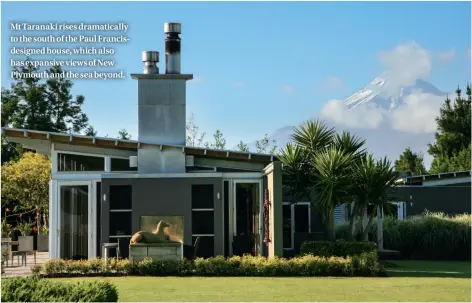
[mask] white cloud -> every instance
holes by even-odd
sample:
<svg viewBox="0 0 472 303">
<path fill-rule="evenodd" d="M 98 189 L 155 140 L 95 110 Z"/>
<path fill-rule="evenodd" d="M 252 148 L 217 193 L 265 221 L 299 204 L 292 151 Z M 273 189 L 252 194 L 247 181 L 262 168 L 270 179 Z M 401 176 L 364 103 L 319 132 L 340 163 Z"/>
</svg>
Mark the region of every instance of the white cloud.
<svg viewBox="0 0 472 303">
<path fill-rule="evenodd" d="M 196 76 L 190 81 L 188 82 L 191 84 L 200 84 L 206 82 L 206 78 L 200 76 Z"/>
<path fill-rule="evenodd" d="M 440 61 L 445 62 L 450 62 L 454 60 L 455 56 L 455 48 L 452 48 L 448 51 L 442 52 L 438 54 L 438 57 Z"/>
<path fill-rule="evenodd" d="M 382 122 L 384 118 L 384 110 L 370 105 L 361 106 L 352 109 L 348 109 L 342 100 L 329 100 L 323 107 L 320 112 L 320 117 L 323 119 L 330 120 L 336 123 L 347 127 L 364 128 L 377 128 Z"/>
<path fill-rule="evenodd" d="M 284 85 L 283 87 L 282 85 L 282 91 L 285 93 L 289 94 L 293 92 L 293 87 L 288 85 Z"/>
<path fill-rule="evenodd" d="M 329 76 L 321 82 L 318 89 L 330 91 L 340 89 L 344 87 L 345 85 L 343 81 L 338 77 L 334 76 Z"/>
<path fill-rule="evenodd" d="M 350 128 L 371 129 L 378 128 L 381 124 L 385 124 L 389 129 L 416 134 L 421 133 L 432 133 L 436 131 L 436 123 L 435 119 L 439 113 L 439 109 L 444 101 L 444 97 L 425 93 L 414 93 L 407 97 L 404 103 L 403 103 L 393 110 L 389 111 L 368 103 L 362 106 L 348 109 L 344 102 L 339 100 L 330 100 L 323 106 L 320 112 L 320 117 L 333 122 L 338 125 Z"/>
<path fill-rule="evenodd" d="M 232 83 L 232 86 L 236 88 L 244 87 L 246 84 L 246 83 L 242 81 L 240 81 Z"/>
<path fill-rule="evenodd" d="M 414 84 L 417 79 L 429 76 L 432 68 L 432 56 L 430 52 L 424 49 L 417 42 L 409 42 L 409 43 L 397 45 L 393 50 L 381 52 L 378 56 L 379 61 L 385 68 L 387 70 L 389 81 L 385 89 L 395 91 L 400 87 Z"/>
<path fill-rule="evenodd" d="M 405 132 L 414 133 L 428 133 L 435 132 L 436 128 L 436 123 L 435 119 L 439 114 L 439 110 L 445 98 L 440 96 L 422 93 L 414 94 L 407 97 L 404 104 L 401 105 L 390 114 L 391 125 L 393 129 Z"/>
</svg>

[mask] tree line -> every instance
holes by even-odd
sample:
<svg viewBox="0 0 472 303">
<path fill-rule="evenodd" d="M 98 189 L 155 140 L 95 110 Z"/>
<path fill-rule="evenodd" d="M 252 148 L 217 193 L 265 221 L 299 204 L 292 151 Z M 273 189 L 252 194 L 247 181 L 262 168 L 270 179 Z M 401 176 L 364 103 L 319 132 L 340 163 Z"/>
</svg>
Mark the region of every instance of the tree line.
<svg viewBox="0 0 472 303">
<path fill-rule="evenodd" d="M 466 93 L 464 97 L 461 89 L 457 88 L 455 98 L 453 102 L 447 97 L 440 110 L 438 117 L 436 117 L 437 129 L 435 133 L 435 142 L 429 144 L 427 152 L 434 158 L 428 171 L 424 165 L 422 152 L 413 152 L 409 146 L 400 156 L 395 162 L 395 169 L 399 172 L 406 172 L 415 175 L 471 170 L 471 108 L 472 96 L 470 83 L 466 87 Z"/>
</svg>

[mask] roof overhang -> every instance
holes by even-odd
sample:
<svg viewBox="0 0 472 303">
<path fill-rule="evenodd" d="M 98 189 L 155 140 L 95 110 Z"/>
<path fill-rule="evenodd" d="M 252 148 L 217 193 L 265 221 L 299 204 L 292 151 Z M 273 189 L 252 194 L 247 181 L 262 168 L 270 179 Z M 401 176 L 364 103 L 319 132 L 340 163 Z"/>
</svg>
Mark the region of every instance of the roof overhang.
<svg viewBox="0 0 472 303">
<path fill-rule="evenodd" d="M 268 164 L 274 161 L 278 161 L 277 157 L 273 155 L 254 153 L 241 152 L 229 150 L 219 150 L 195 147 L 147 143 L 131 140 L 125 140 L 110 138 L 88 136 L 60 133 L 21 129 L 8 128 L 4 127 L 2 131 L 7 140 L 19 143 L 30 149 L 36 150 L 39 152 L 46 153 L 46 149 L 53 143 L 68 144 L 73 145 L 95 147 L 109 149 L 136 151 L 144 145 L 158 146 L 160 150 L 167 149 L 179 149 L 187 155 L 192 155 L 202 157 L 225 159 L 235 161 L 242 161 Z"/>
</svg>

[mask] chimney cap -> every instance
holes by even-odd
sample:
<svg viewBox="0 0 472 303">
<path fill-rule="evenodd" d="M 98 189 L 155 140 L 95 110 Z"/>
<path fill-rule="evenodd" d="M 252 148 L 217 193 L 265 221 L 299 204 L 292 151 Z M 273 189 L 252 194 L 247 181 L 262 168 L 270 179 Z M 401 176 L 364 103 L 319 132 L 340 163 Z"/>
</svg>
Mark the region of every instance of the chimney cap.
<svg viewBox="0 0 472 303">
<path fill-rule="evenodd" d="M 143 51 L 142 54 L 142 61 L 145 62 L 159 62 L 159 52 L 157 51 Z"/>
<path fill-rule="evenodd" d="M 168 22 L 164 24 L 164 33 L 166 34 L 170 33 L 174 33 L 181 34 L 181 23 L 176 23 Z"/>
</svg>

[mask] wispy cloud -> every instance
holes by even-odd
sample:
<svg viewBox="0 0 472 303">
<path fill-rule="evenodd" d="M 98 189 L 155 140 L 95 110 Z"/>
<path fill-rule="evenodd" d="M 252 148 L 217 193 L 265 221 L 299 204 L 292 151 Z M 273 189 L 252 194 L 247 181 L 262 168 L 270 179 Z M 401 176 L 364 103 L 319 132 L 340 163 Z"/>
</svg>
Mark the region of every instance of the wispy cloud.
<svg viewBox="0 0 472 303">
<path fill-rule="evenodd" d="M 201 76 L 196 76 L 190 81 L 188 82 L 191 84 L 201 84 L 208 81 L 207 80 L 207 79 Z"/>
<path fill-rule="evenodd" d="M 281 86 L 283 87 L 281 88 L 283 92 L 289 94 L 293 92 L 293 87 L 289 85 L 283 85 L 285 86 Z"/>
<path fill-rule="evenodd" d="M 456 51 L 455 53 L 455 48 L 452 48 L 448 51 L 442 52 L 438 54 L 438 59 L 443 62 L 448 63 L 453 61 L 455 57 Z"/>
<path fill-rule="evenodd" d="M 246 83 L 242 81 L 240 81 L 232 83 L 232 87 L 236 88 L 240 88 L 246 86 Z"/>
<path fill-rule="evenodd" d="M 330 91 L 337 90 L 341 89 L 345 87 L 345 84 L 339 77 L 335 76 L 328 76 L 327 78 L 322 81 L 317 85 L 317 89 L 319 90 L 326 91 Z"/>
</svg>

